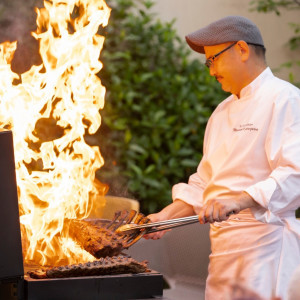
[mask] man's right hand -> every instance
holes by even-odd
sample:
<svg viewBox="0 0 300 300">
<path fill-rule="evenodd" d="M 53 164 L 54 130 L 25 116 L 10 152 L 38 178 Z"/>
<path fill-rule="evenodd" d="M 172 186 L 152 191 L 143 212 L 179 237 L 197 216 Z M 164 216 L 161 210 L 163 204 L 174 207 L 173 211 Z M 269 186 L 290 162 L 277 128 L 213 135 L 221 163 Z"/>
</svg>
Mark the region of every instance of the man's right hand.
<svg viewBox="0 0 300 300">
<path fill-rule="evenodd" d="M 193 207 L 183 201 L 179 199 L 177 199 L 172 203 L 167 206 L 159 212 L 157 213 L 151 214 L 147 216 L 150 220 L 150 222 L 156 222 L 168 220 L 176 218 L 185 217 L 190 216 L 195 214 Z M 143 237 L 146 239 L 155 239 L 153 240 L 159 239 L 171 229 L 148 234 L 145 234 Z"/>
<path fill-rule="evenodd" d="M 170 231 L 170 229 L 168 230 L 166 230 L 153 233 L 147 234 L 146 233 L 143 237 L 148 240 L 149 239 L 151 239 L 156 240 L 161 238 L 166 232 Z M 151 214 L 147 216 L 150 220 L 150 222 L 155 222 L 167 220 L 162 214 L 162 212 L 158 212 L 160 213 Z"/>
</svg>

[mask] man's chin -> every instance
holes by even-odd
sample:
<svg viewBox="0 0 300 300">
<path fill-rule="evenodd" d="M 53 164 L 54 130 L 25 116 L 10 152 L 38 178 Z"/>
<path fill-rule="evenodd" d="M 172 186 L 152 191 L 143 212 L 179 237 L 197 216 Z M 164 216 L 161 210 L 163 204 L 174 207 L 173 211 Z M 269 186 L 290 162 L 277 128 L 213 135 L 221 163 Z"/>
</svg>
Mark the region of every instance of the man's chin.
<svg viewBox="0 0 300 300">
<path fill-rule="evenodd" d="M 222 90 L 226 92 L 231 92 L 231 91 L 230 87 L 226 86 L 226 84 L 220 82 Z"/>
</svg>

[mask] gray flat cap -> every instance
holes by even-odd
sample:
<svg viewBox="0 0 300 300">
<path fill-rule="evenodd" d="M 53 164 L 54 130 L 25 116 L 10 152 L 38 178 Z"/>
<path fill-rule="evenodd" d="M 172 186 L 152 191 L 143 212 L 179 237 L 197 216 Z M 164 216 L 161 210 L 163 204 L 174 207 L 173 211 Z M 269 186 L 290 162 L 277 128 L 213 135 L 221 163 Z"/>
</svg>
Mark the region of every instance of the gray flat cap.
<svg viewBox="0 0 300 300">
<path fill-rule="evenodd" d="M 257 45 L 264 46 L 264 43 L 260 32 L 257 26 L 250 20 L 244 17 L 240 16 L 228 16 L 212 23 L 207 26 L 189 34 L 186 36 L 186 40 L 189 46 L 195 51 L 200 53 L 204 53 L 204 46 L 211 46 L 220 44 L 228 42 L 232 42 L 236 41 L 243 40 L 248 43 Z"/>
</svg>

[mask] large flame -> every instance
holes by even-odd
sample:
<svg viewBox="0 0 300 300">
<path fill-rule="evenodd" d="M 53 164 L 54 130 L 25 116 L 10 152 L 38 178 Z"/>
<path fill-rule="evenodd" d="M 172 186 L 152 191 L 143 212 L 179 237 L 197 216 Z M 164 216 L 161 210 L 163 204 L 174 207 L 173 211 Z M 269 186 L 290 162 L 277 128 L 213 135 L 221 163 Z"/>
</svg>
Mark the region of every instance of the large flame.
<svg viewBox="0 0 300 300">
<path fill-rule="evenodd" d="M 24 262 L 33 261 L 43 265 L 47 264 L 56 265 L 63 262 L 72 263 L 88 261 L 94 259 L 67 237 L 64 219 L 85 218 L 89 214 L 92 196 L 99 193 L 94 183 L 96 170 L 102 166 L 103 160 L 98 147 L 90 147 L 84 140 L 85 133 L 94 134 L 102 123 L 99 112 L 104 106 L 105 89 L 96 75 L 102 67 L 99 57 L 105 39 L 97 33 L 99 26 L 107 26 L 110 10 L 103 0 L 53 0 L 44 2 L 44 8 L 37 9 L 37 30 L 32 34 L 39 42 L 42 65 L 34 66 L 20 77 L 11 70 L 10 63 L 16 49 L 16 42 L 5 42 L 0 45 L 0 127 L 12 130 L 14 139 L 15 160 L 22 231 L 27 237 L 28 243 Z"/>
</svg>

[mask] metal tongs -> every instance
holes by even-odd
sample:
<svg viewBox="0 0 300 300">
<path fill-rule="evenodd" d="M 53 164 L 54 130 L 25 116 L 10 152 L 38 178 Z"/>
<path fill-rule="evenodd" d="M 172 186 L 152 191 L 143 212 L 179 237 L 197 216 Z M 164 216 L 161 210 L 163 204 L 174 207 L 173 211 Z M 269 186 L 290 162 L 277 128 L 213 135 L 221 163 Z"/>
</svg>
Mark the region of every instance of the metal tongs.
<svg viewBox="0 0 300 300">
<path fill-rule="evenodd" d="M 180 218 L 163 221 L 148 223 L 140 225 L 133 223 L 122 225 L 116 230 L 117 233 L 121 233 L 126 234 L 131 233 L 135 231 L 144 231 L 145 234 L 150 233 L 152 233 L 173 228 L 190 224 L 199 222 L 198 215 L 193 216 Z"/>
</svg>

